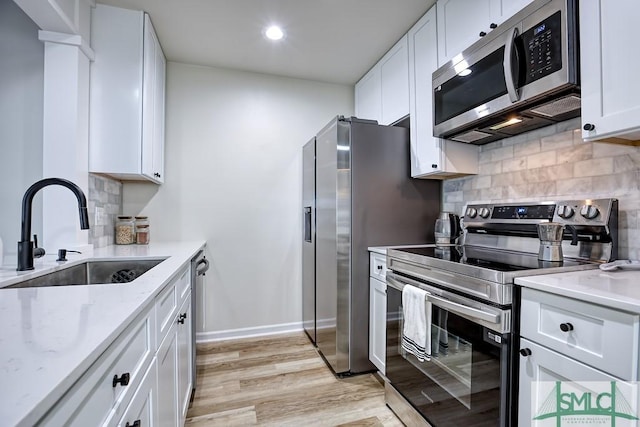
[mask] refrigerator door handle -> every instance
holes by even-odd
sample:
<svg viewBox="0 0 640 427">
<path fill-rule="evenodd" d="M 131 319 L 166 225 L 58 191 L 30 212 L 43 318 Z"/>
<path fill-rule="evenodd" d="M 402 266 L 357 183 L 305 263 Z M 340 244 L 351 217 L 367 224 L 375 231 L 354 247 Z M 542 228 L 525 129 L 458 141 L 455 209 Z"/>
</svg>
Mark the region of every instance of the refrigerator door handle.
<svg viewBox="0 0 640 427">
<path fill-rule="evenodd" d="M 307 242 L 311 243 L 312 241 L 312 235 L 311 231 L 312 221 L 312 208 L 309 206 L 305 207 L 304 208 L 304 238 L 305 242 Z"/>
</svg>

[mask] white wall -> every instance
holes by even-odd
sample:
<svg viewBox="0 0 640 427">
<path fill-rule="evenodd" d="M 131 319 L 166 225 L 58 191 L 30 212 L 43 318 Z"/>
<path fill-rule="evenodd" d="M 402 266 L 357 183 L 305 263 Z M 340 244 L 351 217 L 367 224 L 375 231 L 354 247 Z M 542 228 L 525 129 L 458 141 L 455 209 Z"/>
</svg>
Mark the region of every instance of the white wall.
<svg viewBox="0 0 640 427">
<path fill-rule="evenodd" d="M 43 107 L 44 47 L 42 42 L 38 40 L 38 27 L 12 0 L 0 0 L 0 81 L 0 238 L 2 239 L 7 263 L 14 262 L 20 233 L 22 196 L 27 188 L 42 177 L 43 155 Z M 42 208 L 41 197 L 36 197 L 33 209 L 32 231 L 42 236 Z"/>
<path fill-rule="evenodd" d="M 124 214 L 144 213 L 151 218 L 152 240 L 173 240 L 206 239 L 212 268 L 206 277 L 206 315 L 201 331 L 210 332 L 209 338 L 255 332 L 255 328 L 301 327 L 301 147 L 336 114 L 351 115 L 353 111 L 353 87 L 286 78 L 229 70 L 169 63 L 167 82 L 166 149 L 166 180 L 163 186 L 140 183 L 124 183 Z"/>
</svg>

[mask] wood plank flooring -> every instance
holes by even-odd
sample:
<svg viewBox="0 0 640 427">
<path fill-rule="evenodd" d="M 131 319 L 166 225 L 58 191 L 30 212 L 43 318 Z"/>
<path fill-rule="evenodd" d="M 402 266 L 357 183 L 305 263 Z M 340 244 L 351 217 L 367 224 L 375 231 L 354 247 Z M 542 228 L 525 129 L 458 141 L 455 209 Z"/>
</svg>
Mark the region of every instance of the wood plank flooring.
<svg viewBox="0 0 640 427">
<path fill-rule="evenodd" d="M 201 344 L 197 345 L 197 386 L 195 396 L 187 414 L 186 427 L 259 425 L 268 426 L 384 426 L 394 427 L 403 425 L 384 403 L 384 387 L 374 374 L 359 375 L 344 379 L 337 379 L 321 358 L 305 334 L 301 333 Z"/>
</svg>

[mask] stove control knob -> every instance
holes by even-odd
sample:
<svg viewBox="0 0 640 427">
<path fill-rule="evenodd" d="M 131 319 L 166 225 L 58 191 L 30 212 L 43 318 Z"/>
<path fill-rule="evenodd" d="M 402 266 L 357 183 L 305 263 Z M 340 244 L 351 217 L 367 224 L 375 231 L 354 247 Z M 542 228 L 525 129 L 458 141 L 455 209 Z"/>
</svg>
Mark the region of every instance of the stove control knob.
<svg viewBox="0 0 640 427">
<path fill-rule="evenodd" d="M 466 211 L 466 216 L 468 216 L 470 218 L 475 218 L 477 214 L 477 209 L 472 207 L 468 207 Z"/>
<path fill-rule="evenodd" d="M 480 217 L 484 218 L 488 218 L 489 214 L 490 214 L 490 210 L 488 208 L 484 207 L 482 208 L 480 208 L 479 213 Z"/>
<path fill-rule="evenodd" d="M 583 205 L 580 211 L 580 213 L 584 218 L 589 219 L 593 219 L 597 217 L 599 213 L 599 211 L 597 207 L 592 205 Z"/>
<path fill-rule="evenodd" d="M 560 218 L 566 219 L 571 218 L 574 214 L 574 210 L 571 206 L 565 205 L 559 205 L 557 209 L 557 213 Z"/>
</svg>

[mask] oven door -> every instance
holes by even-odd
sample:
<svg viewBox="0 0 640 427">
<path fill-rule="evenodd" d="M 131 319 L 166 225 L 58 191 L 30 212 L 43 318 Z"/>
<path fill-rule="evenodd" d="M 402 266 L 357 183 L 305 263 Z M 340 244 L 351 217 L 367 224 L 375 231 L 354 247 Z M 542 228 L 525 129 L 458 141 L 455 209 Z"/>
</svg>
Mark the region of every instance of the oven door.
<svg viewBox="0 0 640 427">
<path fill-rule="evenodd" d="M 510 426 L 510 377 L 511 361 L 510 310 L 491 306 L 454 294 L 445 290 L 388 272 L 387 281 L 387 333 L 386 374 L 392 386 L 434 427 L 449 426 Z M 429 292 L 427 298 L 431 303 L 431 360 L 421 362 L 414 356 L 401 349 L 401 340 L 403 327 L 402 288 L 408 285 L 417 286 Z"/>
</svg>

